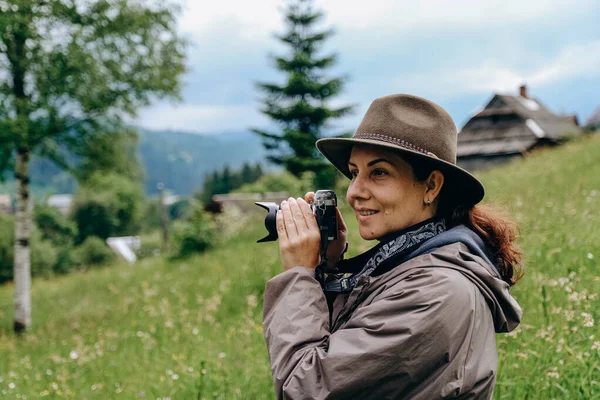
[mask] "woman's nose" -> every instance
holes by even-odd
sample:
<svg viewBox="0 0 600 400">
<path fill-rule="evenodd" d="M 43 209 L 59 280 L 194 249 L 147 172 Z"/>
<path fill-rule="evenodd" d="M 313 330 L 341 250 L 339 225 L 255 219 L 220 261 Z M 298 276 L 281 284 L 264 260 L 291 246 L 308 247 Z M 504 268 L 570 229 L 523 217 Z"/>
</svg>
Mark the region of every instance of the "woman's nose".
<svg viewBox="0 0 600 400">
<path fill-rule="evenodd" d="M 360 174 L 356 175 L 348 187 L 347 194 L 347 200 L 349 204 L 352 204 L 352 201 L 359 199 L 363 200 L 369 198 L 369 193 L 368 189 L 365 184 L 364 180 Z"/>
</svg>

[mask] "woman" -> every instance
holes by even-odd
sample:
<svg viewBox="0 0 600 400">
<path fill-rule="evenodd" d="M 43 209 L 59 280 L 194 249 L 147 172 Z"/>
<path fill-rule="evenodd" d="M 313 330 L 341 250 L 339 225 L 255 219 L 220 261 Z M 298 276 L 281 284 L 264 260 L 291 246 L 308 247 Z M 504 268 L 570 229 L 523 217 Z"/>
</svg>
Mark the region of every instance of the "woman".
<svg viewBox="0 0 600 400">
<path fill-rule="evenodd" d="M 477 179 L 455 165 L 457 134 L 452 118 L 439 106 L 422 98 L 406 95 L 392 95 L 376 99 L 370 106 L 353 138 L 331 138 L 318 140 L 317 147 L 350 181 L 346 197 L 357 218 L 361 237 L 368 240 L 377 239 L 380 243 L 368 251 L 350 260 L 341 260 L 346 244 L 346 227 L 338 210 L 338 239 L 330 243 L 327 250 L 328 268 L 324 279 L 314 271 L 320 264 L 320 233 L 308 203 L 314 194 L 282 202 L 277 221 L 281 257 L 285 271 L 267 282 L 264 303 L 264 329 L 278 398 L 303 399 L 341 398 L 364 399 L 387 399 L 492 398 L 497 369 L 496 332 L 508 332 L 519 324 L 522 312 L 508 290 L 519 278 L 520 253 L 513 243 L 516 236 L 512 224 L 475 205 L 484 197 L 484 188 Z"/>
</svg>

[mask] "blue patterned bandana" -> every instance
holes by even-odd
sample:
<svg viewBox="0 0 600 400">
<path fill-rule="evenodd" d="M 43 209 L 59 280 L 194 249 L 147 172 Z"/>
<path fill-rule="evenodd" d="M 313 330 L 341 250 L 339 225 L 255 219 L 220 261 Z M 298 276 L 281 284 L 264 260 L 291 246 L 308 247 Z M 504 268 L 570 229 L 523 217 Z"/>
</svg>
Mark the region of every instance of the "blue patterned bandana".
<svg viewBox="0 0 600 400">
<path fill-rule="evenodd" d="M 353 289 L 361 276 L 376 276 L 388 271 L 397 265 L 400 259 L 426 241 L 447 230 L 444 219 L 434 218 L 412 226 L 401 231 L 386 235 L 381 239 L 379 244 L 365 253 L 351 259 L 341 261 L 338 266 L 339 272 L 352 272 L 359 271 L 348 277 L 336 278 L 333 274 L 329 274 L 323 285 L 324 292 L 335 293 L 349 292 Z"/>
</svg>

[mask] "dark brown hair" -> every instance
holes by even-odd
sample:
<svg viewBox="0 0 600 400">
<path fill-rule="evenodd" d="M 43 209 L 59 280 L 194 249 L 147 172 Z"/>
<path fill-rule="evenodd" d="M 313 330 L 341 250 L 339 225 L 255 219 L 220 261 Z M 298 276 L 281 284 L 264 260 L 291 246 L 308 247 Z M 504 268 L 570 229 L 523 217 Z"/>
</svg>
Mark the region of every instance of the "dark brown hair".
<svg viewBox="0 0 600 400">
<path fill-rule="evenodd" d="M 518 225 L 508 217 L 506 212 L 502 207 L 495 205 L 482 205 L 468 206 L 450 201 L 449 193 L 453 188 L 443 185 L 439 197 L 437 215 L 444 216 L 449 228 L 455 226 L 463 224 L 478 234 L 490 251 L 494 263 L 500 274 L 501 278 L 511 286 L 518 282 L 524 274 L 522 266 L 522 251 L 515 242 L 518 236 Z M 408 157 L 402 156 L 412 167 L 414 176 L 417 180 L 422 182 L 426 180 L 434 169 L 431 164 L 415 157 Z"/>
</svg>

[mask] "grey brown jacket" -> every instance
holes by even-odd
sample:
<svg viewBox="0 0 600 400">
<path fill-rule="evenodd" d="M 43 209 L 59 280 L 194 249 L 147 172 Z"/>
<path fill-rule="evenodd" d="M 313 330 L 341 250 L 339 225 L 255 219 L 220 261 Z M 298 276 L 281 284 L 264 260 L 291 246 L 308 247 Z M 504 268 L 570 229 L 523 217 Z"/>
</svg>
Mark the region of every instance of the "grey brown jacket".
<svg viewBox="0 0 600 400">
<path fill-rule="evenodd" d="M 267 283 L 264 298 L 264 330 L 277 397 L 281 399 L 439 399 L 443 398 L 488 399 L 492 397 L 497 367 L 495 332 L 508 332 L 519 324 L 522 311 L 509 292 L 509 285 L 499 278 L 495 268 L 462 243 L 453 243 L 415 257 L 376 277 L 361 277 L 352 292 L 336 296 L 330 312 L 325 295 L 314 275 L 314 270 L 306 267 L 295 267 L 276 276 Z"/>
</svg>

